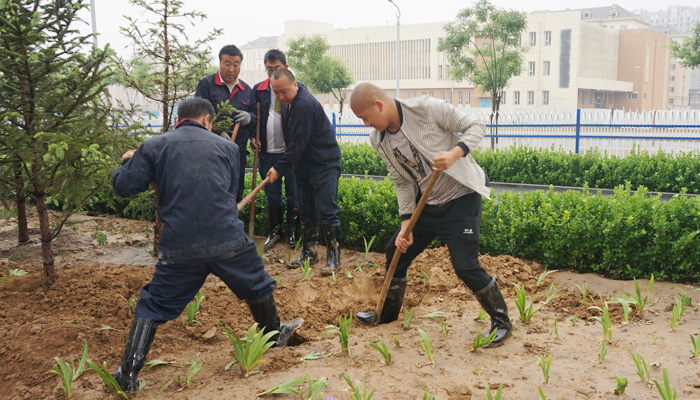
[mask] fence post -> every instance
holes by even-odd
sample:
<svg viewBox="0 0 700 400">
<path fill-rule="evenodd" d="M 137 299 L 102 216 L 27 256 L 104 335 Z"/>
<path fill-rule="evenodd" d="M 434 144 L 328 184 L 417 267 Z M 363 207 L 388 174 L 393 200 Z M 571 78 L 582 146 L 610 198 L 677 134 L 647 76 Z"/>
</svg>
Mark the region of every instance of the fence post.
<svg viewBox="0 0 700 400">
<path fill-rule="evenodd" d="M 579 154 L 580 130 L 581 125 L 580 123 L 580 119 L 581 109 L 577 107 L 576 125 L 575 136 L 575 154 Z"/>
<path fill-rule="evenodd" d="M 334 111 L 332 114 L 332 123 L 334 135 L 336 135 L 337 137 L 336 124 L 336 115 Z"/>
</svg>

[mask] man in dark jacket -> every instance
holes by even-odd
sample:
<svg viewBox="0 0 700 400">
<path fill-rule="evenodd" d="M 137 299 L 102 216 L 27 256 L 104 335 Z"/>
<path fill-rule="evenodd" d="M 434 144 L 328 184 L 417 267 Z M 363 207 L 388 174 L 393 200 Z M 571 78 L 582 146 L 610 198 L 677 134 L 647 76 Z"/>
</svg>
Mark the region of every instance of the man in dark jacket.
<svg viewBox="0 0 700 400">
<path fill-rule="evenodd" d="M 275 330 L 279 332 L 275 338 L 277 345 L 283 345 L 292 333 L 304 321 L 299 318 L 290 323 L 280 323 L 273 295 L 276 281 L 267 274 L 253 242 L 244 235 L 243 221 L 239 220 L 235 198 L 240 171 L 238 162 L 239 150 L 237 145 L 210 132 L 215 111 L 207 100 L 192 97 L 182 102 L 178 109 L 179 121 L 174 130 L 147 140 L 137 150 L 130 150 L 122 156 L 123 164 L 112 174 L 112 185 L 117 194 L 124 197 L 133 196 L 148 189 L 150 183 L 155 183 L 159 193 L 159 215 L 164 224 L 159 246 L 158 259 L 152 281 L 143 287 L 120 365 L 114 377 L 126 392 L 139 389 L 138 376 L 153 341 L 157 326 L 178 317 L 197 293 L 210 272 L 219 277 L 238 298 L 245 299 L 256 322 L 268 331 Z"/>
<path fill-rule="evenodd" d="M 227 45 L 222 48 L 219 53 L 220 68 L 217 72 L 202 79 L 196 89 L 195 96 L 209 100 L 217 112 L 223 103 L 227 102 L 238 111 L 234 115 L 220 114 L 216 121 L 233 119 L 234 123 L 225 129 L 230 138 L 235 123 L 241 123 L 235 141 L 241 152 L 239 161 L 241 173 L 239 177 L 238 190 L 236 197 L 236 202 L 241 201 L 244 187 L 247 141 L 257 122 L 255 99 L 253 92 L 248 84 L 238 78 L 243 58 L 242 52 L 234 45 Z M 218 129 L 215 133 L 221 133 Z"/>
<path fill-rule="evenodd" d="M 303 248 L 299 259 L 291 263 L 292 267 L 299 266 L 308 261 L 311 265 L 318 260 L 315 248 L 318 238 L 318 226 L 322 225 L 327 247 L 327 261 L 321 272 L 325 275 L 330 275 L 338 269 L 340 262 L 339 234 L 340 220 L 338 215 L 337 194 L 341 163 L 341 154 L 331 124 L 320 103 L 304 86 L 298 85 L 292 73 L 286 69 L 278 69 L 271 74 L 270 83 L 276 97 L 282 104 L 282 128 L 288 148 L 281 159 L 266 174 L 273 182 L 294 168 L 300 202 Z"/>
<path fill-rule="evenodd" d="M 286 144 L 282 129 L 281 116 L 282 106 L 271 90 L 269 78 L 255 85 L 254 90 L 256 101 L 260 104 L 259 127 L 260 140 L 251 137 L 251 148 L 259 151 L 259 170 L 261 176 L 266 176 L 268 171 L 276 162 L 282 158 L 286 149 Z M 266 248 L 270 248 L 282 239 L 283 208 L 282 203 L 282 179 L 265 186 L 265 191 L 269 225 L 268 237 L 265 243 Z M 287 231 L 290 245 L 296 245 L 298 238 L 298 208 L 296 178 L 293 170 L 289 170 L 284 177 L 286 201 L 287 205 Z M 279 50 L 273 49 L 267 52 L 264 57 L 265 68 L 269 77 L 277 69 L 288 68 L 285 54 Z"/>
</svg>

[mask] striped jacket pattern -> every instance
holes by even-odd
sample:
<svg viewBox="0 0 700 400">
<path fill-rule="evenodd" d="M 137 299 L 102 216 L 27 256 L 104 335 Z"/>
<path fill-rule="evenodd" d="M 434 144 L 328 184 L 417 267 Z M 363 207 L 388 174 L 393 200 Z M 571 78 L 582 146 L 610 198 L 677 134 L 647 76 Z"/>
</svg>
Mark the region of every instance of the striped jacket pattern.
<svg viewBox="0 0 700 400">
<path fill-rule="evenodd" d="M 427 96 L 422 96 L 417 98 L 403 100 L 397 99 L 401 106 L 403 117 L 403 121 L 400 130 L 420 153 L 432 164 L 432 159 L 437 152 L 450 150 L 460 142 L 467 146 L 470 151 L 476 148 L 485 135 L 486 128 L 483 123 L 473 120 L 453 106 L 443 101 Z M 380 155 L 387 166 L 387 169 L 396 189 L 400 216 L 412 215 L 416 207 L 419 188 L 415 179 L 401 167 L 383 133 L 375 129 L 370 135 L 370 142 Z M 469 153 L 458 160 L 444 172 L 461 184 L 486 198 L 490 198 L 490 189 L 486 184 L 485 173 Z"/>
</svg>

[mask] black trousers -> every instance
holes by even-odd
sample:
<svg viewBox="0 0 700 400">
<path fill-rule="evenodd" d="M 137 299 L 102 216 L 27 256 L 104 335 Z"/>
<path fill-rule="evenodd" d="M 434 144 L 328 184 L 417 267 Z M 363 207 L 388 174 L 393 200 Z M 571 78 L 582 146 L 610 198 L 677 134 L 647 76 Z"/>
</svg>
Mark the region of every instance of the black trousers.
<svg viewBox="0 0 700 400">
<path fill-rule="evenodd" d="M 442 206 L 426 205 L 417 222 L 412 232 L 414 242 L 400 258 L 393 277 L 398 278 L 406 277 L 408 268 L 413 260 L 436 238 L 440 237 L 447 245 L 454 270 L 457 276 L 474 292 L 481 290 L 491 282 L 492 278 L 480 265 L 478 260 L 479 246 L 479 231 L 483 204 L 481 195 L 477 193 L 472 193 L 453 200 Z M 387 270 L 396 250 L 395 241 L 400 231 L 400 227 L 390 240 L 386 248 L 386 264 Z"/>
</svg>

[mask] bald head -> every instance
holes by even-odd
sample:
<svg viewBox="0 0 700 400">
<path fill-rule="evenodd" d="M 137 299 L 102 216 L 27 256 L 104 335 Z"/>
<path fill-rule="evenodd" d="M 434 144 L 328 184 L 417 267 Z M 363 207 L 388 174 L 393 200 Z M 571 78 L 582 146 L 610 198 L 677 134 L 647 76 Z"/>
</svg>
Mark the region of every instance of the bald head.
<svg viewBox="0 0 700 400">
<path fill-rule="evenodd" d="M 364 82 L 357 85 L 354 89 L 351 96 L 350 103 L 351 108 L 355 111 L 363 110 L 373 105 L 375 100 L 379 100 L 385 103 L 390 102 L 392 99 L 386 92 L 377 86 L 369 82 Z"/>
</svg>

